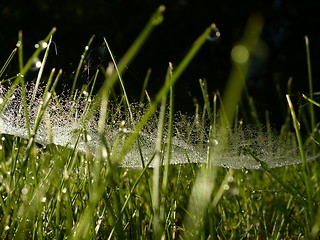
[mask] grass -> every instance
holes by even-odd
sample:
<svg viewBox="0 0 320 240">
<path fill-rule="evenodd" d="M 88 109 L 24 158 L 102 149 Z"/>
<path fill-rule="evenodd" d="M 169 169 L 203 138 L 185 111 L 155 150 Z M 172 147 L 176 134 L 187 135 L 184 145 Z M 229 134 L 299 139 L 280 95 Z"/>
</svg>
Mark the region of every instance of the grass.
<svg viewBox="0 0 320 240">
<path fill-rule="evenodd" d="M 16 129 L 6 133 L 4 126 L 0 124 L 2 134 L 0 140 L 0 239 L 212 239 L 316 239 L 320 237 L 320 213 L 319 209 L 320 195 L 319 161 L 307 162 L 308 158 L 317 152 L 319 145 L 319 125 L 315 122 L 319 104 L 313 96 L 309 45 L 306 39 L 310 92 L 304 95 L 303 106 L 294 106 L 288 91 L 284 123 L 281 136 L 296 136 L 301 164 L 271 168 L 250 145 L 239 142 L 238 153 L 245 153 L 262 166 L 260 170 L 222 168 L 216 164 L 221 152 L 232 148 L 228 136 L 235 134 L 232 129 L 242 124 L 242 115 L 257 121 L 257 132 L 264 132 L 263 120 L 257 118 L 254 102 L 246 88 L 245 81 L 250 53 L 258 42 L 263 23 L 256 15 L 250 20 L 242 38 L 232 50 L 233 69 L 225 91 L 221 96 L 218 91 L 211 96 L 204 80 L 200 80 L 200 89 L 203 94 L 203 105 L 196 104 L 195 116 L 180 126 L 174 119 L 174 85 L 208 37 L 218 32 L 216 25 L 210 25 L 193 44 L 190 50 L 175 69 L 169 64 L 164 84 L 152 101 L 146 93 L 147 83 L 152 74 L 148 71 L 138 107 L 129 102 L 122 75 L 156 25 L 162 22 L 164 8 L 162 5 L 151 18 L 142 32 L 119 63 L 114 62 L 114 71 L 98 68 L 91 84 L 76 88 L 84 58 L 94 38 L 91 38 L 80 60 L 68 99 L 74 104 L 67 109 L 72 121 L 81 122 L 73 131 L 75 137 L 67 148 L 53 144 L 55 135 L 53 121 L 48 118 L 53 103 L 60 107 L 64 103 L 55 90 L 62 73 L 53 68 L 49 76 L 43 76 L 45 66 L 55 29 L 50 32 L 28 60 L 24 64 L 21 33 L 17 47 L 10 55 L 0 71 L 1 83 L 7 91 L 0 92 L 0 120 L 5 121 L 6 105 L 13 101 L 18 89 L 20 89 L 22 103 L 16 113 L 18 127 L 23 125 L 27 133 L 18 133 Z M 181 149 L 185 164 L 170 165 L 179 149 L 175 144 L 179 133 L 186 140 L 193 139 L 188 146 L 197 146 L 205 151 L 206 157 L 204 163 L 193 163 L 193 148 Z M 28 73 L 37 58 L 43 58 L 30 99 L 28 93 Z M 138 169 L 121 167 L 121 161 L 128 155 L 139 159 L 143 167 Z M 19 73 L 12 77 L 4 77 L 7 68 L 15 57 L 18 53 Z M 144 132 L 150 121 L 155 125 L 151 127 L 156 133 L 147 147 Z M 117 120 L 120 131 L 112 138 L 108 126 Z M 104 84 L 94 97 L 93 92 L 98 78 L 104 80 Z M 47 145 L 38 144 L 40 132 L 44 130 L 49 138 L 43 140 Z M 114 88 L 119 81 L 121 90 L 120 97 L 113 98 Z M 92 136 L 100 143 L 93 152 L 90 143 Z M 240 104 L 248 104 L 250 112 L 239 112 Z M 39 82 L 45 82 L 45 87 L 39 97 Z M 92 135 L 92 121 L 96 130 L 96 135 Z M 105 42 L 112 58 L 111 47 Z M 133 147 L 138 154 L 130 155 Z M 270 126 L 270 119 L 266 116 L 266 124 Z M 145 151 L 151 151 L 147 159 Z M 182 134 L 182 128 L 188 129 Z M 80 152 L 77 143 L 82 146 Z M 153 168 L 148 168 L 152 161 Z M 146 107 L 141 108 L 142 101 Z M 31 107 L 37 105 L 36 111 Z"/>
</svg>

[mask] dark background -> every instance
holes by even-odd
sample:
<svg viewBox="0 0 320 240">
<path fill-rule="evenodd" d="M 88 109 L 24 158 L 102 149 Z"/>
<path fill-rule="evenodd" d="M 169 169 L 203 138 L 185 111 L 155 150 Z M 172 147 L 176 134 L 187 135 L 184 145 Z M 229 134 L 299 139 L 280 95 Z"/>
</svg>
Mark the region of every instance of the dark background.
<svg viewBox="0 0 320 240">
<path fill-rule="evenodd" d="M 264 26 L 259 46 L 251 59 L 248 80 L 249 91 L 254 98 L 262 120 L 265 109 L 270 109 L 272 121 L 283 120 L 280 105 L 280 100 L 276 93 L 277 83 L 286 94 L 286 85 L 289 78 L 293 76 L 293 91 L 307 93 L 308 89 L 307 70 L 304 36 L 308 34 L 310 41 L 312 66 L 315 91 L 319 91 L 320 41 L 320 1 L 276 0 L 261 1 L 247 0 L 240 1 L 232 0 L 199 1 L 183 0 L 176 1 L 126 0 L 105 1 L 101 0 L 80 1 L 72 0 L 63 1 L 59 0 L 45 1 L 41 0 L 25 1 L 0 0 L 0 66 L 16 46 L 18 29 L 23 31 L 25 59 L 34 51 L 34 44 L 45 37 L 55 25 L 57 29 L 54 39 L 58 54 L 52 52 L 49 58 L 51 66 L 64 69 L 63 81 L 65 86 L 71 86 L 73 75 L 85 46 L 92 35 L 96 35 L 92 49 L 86 59 L 86 68 L 81 75 L 81 82 L 88 82 L 94 73 L 94 68 L 107 65 L 110 59 L 106 50 L 103 46 L 103 36 L 107 39 L 116 57 L 120 59 L 144 26 L 153 12 L 161 3 L 166 6 L 164 22 L 157 27 L 133 63 L 129 66 L 124 78 L 131 101 L 138 100 L 147 69 L 153 68 L 148 89 L 152 97 L 163 83 L 169 60 L 176 66 L 197 37 L 213 22 L 220 28 L 221 37 L 218 41 L 206 43 L 187 70 L 179 80 L 175 88 L 176 102 L 176 109 L 190 113 L 194 111 L 193 101 L 194 97 L 201 101 L 201 93 L 199 85 L 199 78 L 206 78 L 211 92 L 219 89 L 222 93 L 230 71 L 230 52 L 234 44 L 240 39 L 248 18 L 253 14 L 260 14 L 264 20 Z M 15 66 L 11 66 L 6 74 L 11 77 L 15 71 Z"/>
</svg>

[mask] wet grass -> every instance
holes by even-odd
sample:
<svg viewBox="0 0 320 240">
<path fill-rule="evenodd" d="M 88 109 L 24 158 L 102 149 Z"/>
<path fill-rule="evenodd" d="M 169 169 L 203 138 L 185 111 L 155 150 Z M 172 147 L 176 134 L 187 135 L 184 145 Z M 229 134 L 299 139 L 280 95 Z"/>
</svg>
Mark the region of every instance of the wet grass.
<svg viewBox="0 0 320 240">
<path fill-rule="evenodd" d="M 206 146 L 207 163 L 192 163 L 186 150 L 186 164 L 169 165 L 173 148 L 172 142 L 176 126 L 174 120 L 174 84 L 210 34 L 219 32 L 215 25 L 210 25 L 194 43 L 185 58 L 174 69 L 170 63 L 164 84 L 155 97 L 149 101 L 144 87 L 140 99 L 148 104 L 137 122 L 133 116 L 135 112 L 126 94 L 125 84 L 121 77 L 155 26 L 161 23 L 164 8 L 160 7 L 129 50 L 119 63 L 114 62 L 115 70 L 98 69 L 91 84 L 77 91 L 76 85 L 84 62 L 81 57 L 72 85 L 70 97 L 76 105 L 81 103 L 83 91 L 88 93 L 81 117 L 83 128 L 79 132 L 72 149 L 52 144 L 43 146 L 36 143 L 36 136 L 40 122 L 45 118 L 49 100 L 59 101 L 54 90 L 61 77 L 61 71 L 52 70 L 50 76 L 45 77 L 40 69 L 36 79 L 47 79 L 35 117 L 31 117 L 25 79 L 36 59 L 42 58 L 41 68 L 45 68 L 46 58 L 55 29 L 50 32 L 28 60 L 24 64 L 21 34 L 17 48 L 13 51 L 0 71 L 1 84 L 7 84 L 8 90 L 1 99 L 0 108 L 1 113 L 17 87 L 21 87 L 24 118 L 28 134 L 24 139 L 14 135 L 2 134 L 0 141 L 0 238 L 7 239 L 188 239 L 319 239 L 320 215 L 319 207 L 320 197 L 319 161 L 307 162 L 308 156 L 317 153 L 319 143 L 319 126 L 315 118 L 319 104 L 313 97 L 313 93 L 308 41 L 307 52 L 310 92 L 305 94 L 303 106 L 294 106 L 288 93 L 284 123 L 281 134 L 296 136 L 301 157 L 301 164 L 271 168 L 248 146 L 239 146 L 239 151 L 245 151 L 262 166 L 260 170 L 222 168 L 214 165 L 220 149 L 227 150 L 231 126 L 240 124 L 239 104 L 246 102 L 250 108 L 249 117 L 257 121 L 254 103 L 246 89 L 245 80 L 249 55 L 259 40 L 262 23 L 256 16 L 250 20 L 241 40 L 235 44 L 232 55 L 233 67 L 225 92 L 211 94 L 206 87 L 205 80 L 201 80 L 199 90 L 203 92 L 204 105 L 196 105 L 195 118 L 195 127 L 209 124 L 207 138 L 201 135 L 197 144 Z M 133 146 L 144 152 L 139 133 L 151 117 L 156 118 L 156 137 L 151 157 L 145 160 L 141 154 L 144 167 L 140 169 L 119 167 L 121 161 Z M 131 132 L 124 137 L 119 135 L 111 141 L 106 137 L 105 130 L 110 114 L 110 101 L 116 101 L 116 109 L 126 113 Z M 86 144 L 83 152 L 76 151 L 76 145 L 81 137 L 85 143 L 91 140 L 85 124 L 92 118 L 97 119 L 97 133 L 100 144 L 93 154 Z M 3 73 L 18 53 L 19 72 L 16 76 L 3 77 Z M 97 77 L 103 77 L 105 82 L 95 97 L 92 97 Z M 112 95 L 116 83 L 120 83 L 122 97 L 112 100 Z M 267 117 L 265 122 L 259 118 L 258 130 L 265 131 L 262 126 L 270 124 Z M 53 135 L 49 120 L 47 121 L 48 136 Z M 78 115 L 76 106 L 72 115 Z M 148 167 L 152 160 L 154 168 Z M 82 57 L 88 52 L 87 46 Z M 168 116 L 165 107 L 169 106 Z M 311 145 L 311 150 L 305 147 Z"/>
</svg>

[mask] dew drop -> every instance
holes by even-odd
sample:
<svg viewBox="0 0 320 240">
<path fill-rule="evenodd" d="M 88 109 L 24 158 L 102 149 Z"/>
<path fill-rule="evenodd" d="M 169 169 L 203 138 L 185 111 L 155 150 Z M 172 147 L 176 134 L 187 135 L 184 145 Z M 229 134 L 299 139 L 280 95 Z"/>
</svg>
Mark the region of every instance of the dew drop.
<svg viewBox="0 0 320 240">
<path fill-rule="evenodd" d="M 262 199 L 262 195 L 260 191 L 257 191 L 253 190 L 251 196 L 250 195 L 251 199 L 256 200 L 261 200 Z"/>
<path fill-rule="evenodd" d="M 41 200 L 41 202 L 44 202 L 42 203 L 46 202 L 46 197 L 43 197 Z"/>
<path fill-rule="evenodd" d="M 87 136 L 87 141 L 91 141 L 92 139 L 92 137 L 91 136 L 87 134 L 86 138 Z"/>
<path fill-rule="evenodd" d="M 230 189 L 230 186 L 227 184 L 225 184 L 223 188 L 224 188 L 225 192 L 226 191 Z"/>
<path fill-rule="evenodd" d="M 37 48 L 35 49 L 39 48 L 40 45 L 37 43 L 37 45 L 36 43 L 34 47 Z"/>
<path fill-rule="evenodd" d="M 36 61 L 35 66 L 36 68 L 40 68 L 42 65 L 41 61 Z"/>
<path fill-rule="evenodd" d="M 22 194 L 26 195 L 28 193 L 28 189 L 26 188 L 24 188 L 21 190 Z"/>
<path fill-rule="evenodd" d="M 124 120 L 122 120 L 119 125 L 121 126 L 119 127 L 124 127 L 126 123 Z"/>
<path fill-rule="evenodd" d="M 218 29 L 219 28 L 214 27 L 214 29 L 210 31 L 212 32 L 207 36 L 207 40 L 211 42 L 212 42 L 216 41 L 220 38 L 221 34 Z"/>
<path fill-rule="evenodd" d="M 49 43 L 43 42 L 42 43 L 42 48 L 45 48 L 43 49 L 47 48 L 48 44 Z"/>
</svg>

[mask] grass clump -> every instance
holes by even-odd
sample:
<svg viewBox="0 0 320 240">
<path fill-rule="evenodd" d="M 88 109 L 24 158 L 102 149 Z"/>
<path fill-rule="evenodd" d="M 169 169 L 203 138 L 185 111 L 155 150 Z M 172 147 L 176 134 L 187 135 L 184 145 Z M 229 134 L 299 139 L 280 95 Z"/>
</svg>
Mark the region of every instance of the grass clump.
<svg viewBox="0 0 320 240">
<path fill-rule="evenodd" d="M 61 76 L 61 71 L 52 70 L 47 78 L 43 74 L 55 28 L 42 40 L 28 61 L 24 64 L 21 34 L 17 48 L 13 51 L 0 71 L 0 160 L 0 234 L 2 239 L 153 239 L 287 239 L 315 239 L 319 237 L 320 220 L 319 215 L 319 166 L 318 159 L 319 137 L 319 124 L 316 124 L 315 113 L 319 104 L 313 97 L 311 86 L 305 102 L 309 104 L 308 111 L 300 111 L 298 116 L 288 94 L 288 117 L 292 116 L 293 123 L 286 121 L 280 136 L 274 133 L 257 118 L 254 104 L 246 88 L 245 81 L 250 53 L 258 42 L 262 24 L 261 18 L 252 17 L 242 39 L 232 50 L 233 67 L 225 94 L 213 93 L 213 102 L 204 80 L 200 80 L 205 105 L 196 104 L 196 113 L 192 117 L 174 113 L 174 84 L 207 39 L 221 35 L 215 25 L 209 26 L 194 43 L 186 56 L 176 68 L 169 64 L 164 84 L 154 99 L 144 104 L 146 84 L 143 89 L 140 103 L 131 103 L 126 93 L 125 83 L 121 76 L 155 26 L 161 23 L 164 7 L 160 7 L 152 17 L 140 35 L 119 63 L 114 62 L 113 69 L 97 69 L 92 83 L 76 89 L 83 62 L 93 38 L 89 42 L 79 63 L 69 96 L 57 94 L 56 87 Z M 245 101 L 249 102 L 252 118 L 259 121 L 258 126 L 245 125 L 237 109 Z M 3 77 L 7 67 L 15 57 L 18 53 L 19 73 L 12 77 Z M 36 59 L 42 59 L 35 83 L 29 81 L 28 74 Z M 101 78 L 105 81 L 98 93 L 94 96 L 95 82 Z M 112 98 L 116 83 L 120 83 L 121 95 L 117 98 Z M 310 120 L 310 126 L 298 126 L 302 118 Z M 107 41 L 105 42 L 113 60 L 113 56 Z"/>
</svg>

